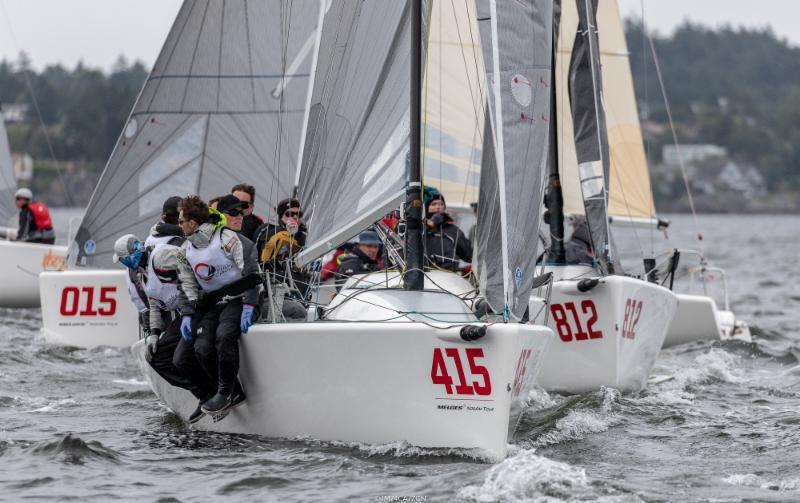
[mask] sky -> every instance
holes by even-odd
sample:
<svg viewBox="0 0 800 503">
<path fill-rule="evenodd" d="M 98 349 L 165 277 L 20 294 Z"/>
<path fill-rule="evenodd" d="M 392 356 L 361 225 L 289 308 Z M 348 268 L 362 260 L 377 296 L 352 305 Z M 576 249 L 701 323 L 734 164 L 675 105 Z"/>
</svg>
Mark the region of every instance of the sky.
<svg viewBox="0 0 800 503">
<path fill-rule="evenodd" d="M 40 69 L 48 64 L 59 63 L 71 68 L 80 61 L 89 66 L 110 69 L 121 53 L 131 60 L 141 60 L 149 67 L 155 60 L 180 6 L 182 0 L 0 0 L 0 59 L 16 60 L 20 50 L 24 50 L 32 60 L 34 67 Z M 686 19 L 710 26 L 717 26 L 728 23 L 735 26 L 762 27 L 769 26 L 779 35 L 800 47 L 800 32 L 797 28 L 797 21 L 800 17 L 800 0 L 654 0 L 619 0 L 622 14 L 641 18 L 643 2 L 647 26 L 666 35 Z"/>
</svg>

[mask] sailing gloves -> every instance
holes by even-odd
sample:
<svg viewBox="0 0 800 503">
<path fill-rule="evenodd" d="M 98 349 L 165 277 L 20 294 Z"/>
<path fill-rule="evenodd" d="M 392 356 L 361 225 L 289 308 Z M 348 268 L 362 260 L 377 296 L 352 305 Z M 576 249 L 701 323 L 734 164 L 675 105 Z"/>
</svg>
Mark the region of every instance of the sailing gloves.
<svg viewBox="0 0 800 503">
<path fill-rule="evenodd" d="M 153 329 L 151 334 L 146 338 L 147 351 L 145 356 L 147 361 L 150 362 L 155 355 L 158 349 L 158 345 L 161 332 L 161 329 Z"/>
<path fill-rule="evenodd" d="M 192 317 L 188 315 L 182 316 L 180 330 L 182 338 L 187 342 L 192 342 L 193 338 L 192 337 Z"/>
<path fill-rule="evenodd" d="M 249 304 L 244 304 L 242 310 L 240 327 L 243 334 L 246 334 L 252 324 L 252 320 L 254 311 L 254 306 Z"/>
</svg>

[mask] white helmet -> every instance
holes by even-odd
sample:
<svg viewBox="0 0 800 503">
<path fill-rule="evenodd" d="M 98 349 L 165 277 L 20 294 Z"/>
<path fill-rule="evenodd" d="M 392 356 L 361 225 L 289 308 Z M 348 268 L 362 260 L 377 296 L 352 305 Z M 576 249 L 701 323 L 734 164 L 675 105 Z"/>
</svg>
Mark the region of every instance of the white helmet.
<svg viewBox="0 0 800 503">
<path fill-rule="evenodd" d="M 27 188 L 20 188 L 16 191 L 15 196 L 15 198 L 24 198 L 29 200 L 33 200 L 33 195 L 31 190 Z"/>
</svg>

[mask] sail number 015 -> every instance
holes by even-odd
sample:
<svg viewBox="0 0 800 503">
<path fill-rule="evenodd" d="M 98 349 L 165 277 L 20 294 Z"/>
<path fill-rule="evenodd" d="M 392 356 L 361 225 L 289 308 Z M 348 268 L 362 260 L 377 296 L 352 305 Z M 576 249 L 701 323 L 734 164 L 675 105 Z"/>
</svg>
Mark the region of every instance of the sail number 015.
<svg viewBox="0 0 800 503">
<path fill-rule="evenodd" d="M 60 315 L 65 316 L 113 316 L 116 312 L 117 303 L 114 295 L 117 289 L 113 286 L 98 288 L 99 292 L 97 303 L 97 308 L 95 308 L 95 288 L 90 286 L 88 287 L 82 287 L 68 286 L 63 289 L 60 304 Z"/>
<path fill-rule="evenodd" d="M 484 357 L 483 348 L 464 348 L 463 352 L 466 360 L 466 370 L 462 357 L 462 352 L 457 348 L 434 348 L 431 372 L 432 384 L 443 385 L 447 394 L 488 396 L 492 391 L 490 376 L 487 368 L 476 360 Z M 456 384 L 448 371 L 446 359 L 452 360 L 455 368 L 458 382 Z M 467 381 L 467 371 L 470 376 L 470 382 Z"/>
</svg>

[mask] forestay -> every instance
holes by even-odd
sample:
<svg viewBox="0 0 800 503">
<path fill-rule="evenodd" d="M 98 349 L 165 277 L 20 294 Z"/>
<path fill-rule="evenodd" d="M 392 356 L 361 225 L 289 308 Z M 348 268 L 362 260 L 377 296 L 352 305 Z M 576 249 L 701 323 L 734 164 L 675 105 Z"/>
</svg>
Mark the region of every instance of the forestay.
<svg viewBox="0 0 800 503">
<path fill-rule="evenodd" d="M 535 0 L 523 3 L 516 0 L 479 0 L 477 11 L 488 84 L 491 90 L 488 101 L 490 130 L 484 135 L 484 162 L 482 168 L 477 235 L 477 264 L 480 285 L 491 307 L 506 317 L 521 318 L 526 310 L 535 272 L 538 232 L 547 155 L 550 105 L 553 6 L 550 0 Z"/>
<path fill-rule="evenodd" d="M 598 6 L 597 15 L 601 70 L 603 85 L 603 102 L 605 111 L 610 159 L 610 176 L 608 212 L 613 218 L 655 220 L 656 214 L 637 109 L 627 47 L 622 22 L 616 1 L 603 1 Z M 573 135 L 573 126 L 568 97 L 568 67 L 574 41 L 571 35 L 579 29 L 575 1 L 565 0 L 562 7 L 562 36 L 558 43 L 557 76 L 557 97 L 560 176 L 563 189 L 565 213 L 584 214 Z"/>
<path fill-rule="evenodd" d="M 281 198 L 291 196 L 314 49 L 315 29 L 324 0 L 254 0 L 185 0 L 152 71 L 143 88 L 92 197 L 70 253 L 71 264 L 110 267 L 113 242 L 120 234 L 133 233 L 143 238 L 159 215 L 163 200 L 172 195 L 200 194 L 204 199 L 225 194 L 234 183 L 251 182 L 257 189 L 256 207 L 266 212 Z"/>
<path fill-rule="evenodd" d="M 10 224 L 17 211 L 14 202 L 14 194 L 16 190 L 16 180 L 14 174 L 8 139 L 2 115 L 0 113 L 0 227 Z"/>
<path fill-rule="evenodd" d="M 394 0 L 340 0 L 332 3 L 324 17 L 298 188 L 298 195 L 305 208 L 309 232 L 304 250 L 297 259 L 300 264 L 307 263 L 339 245 L 399 206 L 404 196 L 409 130 L 409 97 L 410 29 L 407 3 Z"/>
</svg>

